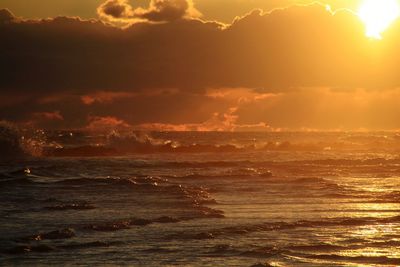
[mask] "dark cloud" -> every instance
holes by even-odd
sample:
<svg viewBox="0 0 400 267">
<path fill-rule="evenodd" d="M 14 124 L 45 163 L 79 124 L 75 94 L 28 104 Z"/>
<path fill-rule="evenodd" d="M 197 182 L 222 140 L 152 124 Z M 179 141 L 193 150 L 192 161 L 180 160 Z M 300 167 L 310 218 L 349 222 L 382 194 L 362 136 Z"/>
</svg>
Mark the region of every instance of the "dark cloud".
<svg viewBox="0 0 400 267">
<path fill-rule="evenodd" d="M 267 14 L 256 11 L 235 20 L 232 25 L 225 26 L 218 23 L 186 18 L 181 11 L 192 7 L 188 1 L 153 1 L 148 9 L 133 9 L 124 0 L 105 2 L 100 8 L 103 13 L 115 19 L 136 17 L 150 22 L 163 21 L 167 23 L 135 23 L 123 29 L 94 20 L 86 21 L 76 18 L 61 17 L 52 19 L 24 21 L 15 19 L 9 11 L 0 10 L 0 73 L 0 95 L 14 99 L 10 103 L 0 100 L 0 118 L 18 120 L 28 120 L 34 113 L 59 111 L 65 125 L 71 127 L 87 123 L 87 118 L 114 118 L 128 124 L 164 122 L 168 123 L 203 122 L 213 117 L 213 113 L 236 115 L 243 114 L 236 121 L 245 123 L 246 118 L 258 118 L 252 124 L 257 124 L 265 118 L 278 124 L 279 114 L 272 114 L 259 105 L 259 113 L 251 107 L 253 102 L 262 103 L 269 108 L 277 98 L 269 98 L 269 94 L 287 94 L 280 103 L 301 108 L 295 100 L 301 98 L 305 108 L 309 103 L 310 94 L 295 95 L 294 91 L 304 88 L 340 88 L 392 89 L 400 86 L 398 70 L 400 40 L 399 35 L 400 23 L 394 24 L 380 41 L 372 41 L 364 37 L 365 28 L 356 15 L 347 11 L 341 11 L 333 14 L 322 5 L 298 6 L 277 10 Z M 294 123 L 287 108 L 280 127 Z M 240 87 L 242 98 L 231 91 Z M 228 90 L 216 91 L 220 88 L 232 88 Z M 226 111 L 235 108 L 232 114 Z M 247 111 L 242 109 L 248 104 Z M 209 89 L 215 89 L 211 95 Z"/>
<path fill-rule="evenodd" d="M 183 20 L 162 24 L 138 23 L 123 30 L 95 21 L 84 21 L 72 18 L 61 18 L 39 21 L 29 21 L 0 25 L 0 32 L 3 37 L 0 46 L 2 52 L 0 65 L 3 75 L 0 86 L 4 90 L 70 90 L 82 91 L 89 90 L 112 90 L 121 91 L 172 88 L 187 90 L 198 90 L 210 87 L 240 87 L 263 88 L 267 90 L 283 90 L 301 86 L 360 87 L 381 87 L 396 86 L 400 83 L 391 66 L 380 62 L 391 63 L 398 53 L 394 48 L 398 37 L 371 43 L 364 35 L 364 27 L 354 14 L 344 11 L 332 15 L 321 5 L 291 7 L 266 14 L 254 12 L 237 20 L 224 30 L 218 23 L 208 23 L 197 20 Z"/>
<path fill-rule="evenodd" d="M 3 24 L 10 23 L 16 20 L 18 19 L 13 15 L 11 11 L 7 9 L 0 9 L 0 23 Z"/>
<path fill-rule="evenodd" d="M 141 12 L 138 12 L 138 16 L 147 19 L 151 21 L 172 21 L 183 18 L 187 16 L 193 15 L 194 11 L 190 9 L 192 9 L 191 3 L 187 0 L 153 0 L 150 4 L 150 8 Z"/>
<path fill-rule="evenodd" d="M 110 17 L 118 19 L 121 18 L 127 18 L 131 16 L 132 16 L 132 8 L 127 1 L 123 0 L 108 0 L 99 7 L 98 11 L 100 16 Z"/>
<path fill-rule="evenodd" d="M 134 9 L 128 2 L 127 0 L 106 0 L 97 10 L 99 17 L 104 20 L 109 22 L 132 23 L 140 21 L 161 22 L 169 22 L 185 18 L 191 18 L 200 16 L 200 12 L 195 9 L 191 0 L 151 0 L 148 8 L 138 8 Z"/>
</svg>

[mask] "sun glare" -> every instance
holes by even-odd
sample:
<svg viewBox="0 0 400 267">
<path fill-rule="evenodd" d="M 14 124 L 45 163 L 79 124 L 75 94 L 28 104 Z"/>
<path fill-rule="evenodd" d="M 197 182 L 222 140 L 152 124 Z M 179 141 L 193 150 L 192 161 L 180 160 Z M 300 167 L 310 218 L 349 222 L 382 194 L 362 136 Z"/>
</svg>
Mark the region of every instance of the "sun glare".
<svg viewBox="0 0 400 267">
<path fill-rule="evenodd" d="M 391 23 L 397 19 L 400 15 L 400 5 L 398 0 L 365 0 L 360 7 L 358 14 L 365 24 L 366 26 L 366 36 L 373 38 L 380 39 L 382 38 L 381 34 L 389 27 Z"/>
</svg>

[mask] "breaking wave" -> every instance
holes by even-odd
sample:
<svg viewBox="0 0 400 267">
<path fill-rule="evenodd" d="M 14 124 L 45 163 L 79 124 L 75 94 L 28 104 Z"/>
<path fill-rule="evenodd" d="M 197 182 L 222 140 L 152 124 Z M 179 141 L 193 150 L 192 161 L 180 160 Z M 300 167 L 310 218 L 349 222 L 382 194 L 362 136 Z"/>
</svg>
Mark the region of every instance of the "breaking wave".
<svg viewBox="0 0 400 267">
<path fill-rule="evenodd" d="M 2 152 L 1 157 L 41 156 L 56 157 L 96 157 L 119 156 L 134 154 L 177 153 L 228 153 L 269 151 L 274 152 L 315 152 L 328 153 L 334 151 L 348 152 L 353 151 L 400 151 L 400 138 L 383 138 L 377 146 L 377 136 L 368 136 L 357 138 L 343 137 L 344 134 L 338 134 L 337 139 L 317 141 L 298 140 L 297 135 L 289 136 L 285 139 L 277 138 L 272 135 L 265 135 L 265 140 L 244 141 L 233 140 L 212 139 L 213 135 L 205 133 L 197 140 L 190 137 L 190 133 L 178 135 L 170 134 L 147 134 L 138 132 L 122 133 L 114 131 L 109 134 L 100 134 L 94 135 L 81 131 L 72 132 L 58 131 L 46 131 L 34 129 L 21 129 L 10 123 L 2 121 L 0 125 L 0 148 Z M 320 162 L 326 165 L 330 162 Z M 334 164 L 341 163 L 334 160 Z M 345 165 L 351 162 L 344 162 Z"/>
<path fill-rule="evenodd" d="M 40 130 L 26 129 L 20 129 L 15 125 L 11 123 L 4 121 L 0 121 L 0 159 L 10 159 L 21 158 L 29 156 L 41 156 L 43 152 L 43 149 L 46 145 L 46 136 L 45 132 Z"/>
</svg>

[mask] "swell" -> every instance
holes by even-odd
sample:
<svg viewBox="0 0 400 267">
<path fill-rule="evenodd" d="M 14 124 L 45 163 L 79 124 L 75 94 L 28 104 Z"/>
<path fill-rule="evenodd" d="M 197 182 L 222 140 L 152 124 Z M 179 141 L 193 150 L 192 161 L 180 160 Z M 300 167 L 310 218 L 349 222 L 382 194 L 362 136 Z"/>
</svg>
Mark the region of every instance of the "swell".
<svg viewBox="0 0 400 267">
<path fill-rule="evenodd" d="M 325 159 L 307 160 L 303 160 L 295 161 L 295 162 L 304 164 L 315 165 L 327 165 L 348 166 L 374 166 L 384 164 L 399 164 L 400 162 L 400 158 L 395 158 L 389 159 L 378 157 L 374 158 L 362 159 L 349 159 L 345 158 L 339 159 Z"/>
<path fill-rule="evenodd" d="M 338 244 L 323 243 L 319 244 L 295 245 L 285 247 L 285 250 L 290 251 L 296 251 L 317 253 L 326 252 L 337 252 L 347 250 L 355 250 L 369 248 L 384 248 L 399 247 L 400 241 L 396 240 L 380 241 L 370 241 L 361 239 L 357 243 L 348 245 Z"/>
<path fill-rule="evenodd" d="M 250 142 L 236 142 L 234 138 L 227 142 L 224 138 L 219 138 L 211 133 L 209 134 L 202 133 L 198 138 L 202 137 L 209 142 L 192 142 L 194 143 L 185 142 L 185 139 L 191 140 L 190 136 L 183 135 L 179 136 L 170 135 L 174 140 L 168 139 L 168 134 L 161 137 L 156 138 L 151 135 L 137 132 L 129 133 L 121 133 L 114 131 L 104 137 L 100 145 L 92 145 L 89 143 L 83 145 L 60 147 L 51 147 L 44 152 L 48 156 L 55 156 L 59 157 L 68 156 L 103 156 L 133 154 L 174 153 L 225 153 L 248 152 L 273 151 L 292 152 L 324 152 L 335 151 L 342 152 L 351 151 L 382 150 L 387 151 L 395 148 L 399 148 L 399 143 L 397 139 L 381 139 L 385 142 L 376 143 L 375 137 L 370 137 L 354 140 L 328 140 L 317 142 L 304 141 L 296 140 L 296 134 L 285 140 L 281 140 L 278 136 L 272 136 L 266 140 L 259 140 L 254 139 Z M 211 140 L 208 138 L 213 137 Z"/>
<path fill-rule="evenodd" d="M 319 177 L 300 177 L 274 176 L 272 172 L 268 171 L 255 169 L 250 171 L 245 171 L 241 170 L 242 174 L 237 174 L 235 170 L 229 173 L 225 172 L 204 175 L 202 174 L 192 174 L 180 176 L 165 176 L 161 177 L 151 176 L 137 176 L 129 178 L 94 178 L 85 177 L 51 181 L 49 178 L 45 179 L 38 179 L 29 176 L 22 178 L 0 180 L 0 188 L 4 188 L 13 187 L 17 185 L 37 185 L 57 188 L 69 190 L 89 190 L 93 191 L 93 187 L 99 190 L 127 190 L 135 191 L 152 195 L 169 195 L 177 198 L 191 200 L 191 202 L 199 204 L 211 204 L 216 202 L 210 196 L 210 192 L 215 192 L 215 190 L 224 191 L 219 187 L 206 188 L 201 186 L 187 185 L 183 186 L 182 183 L 189 181 L 205 181 L 205 183 L 224 180 L 229 181 L 242 181 L 249 180 L 249 186 L 245 187 L 241 186 L 237 191 L 260 191 L 259 184 L 270 185 L 284 186 L 286 190 L 290 190 L 295 193 L 298 188 L 306 187 L 308 191 L 312 190 L 313 194 L 307 194 L 303 197 L 344 198 L 359 198 L 367 202 L 391 200 L 391 202 L 395 202 L 400 199 L 398 195 L 394 193 L 383 196 L 376 196 L 376 199 L 365 200 L 366 192 L 358 191 L 351 188 L 339 185 L 332 180 Z M 89 209 L 89 206 L 74 205 L 74 203 L 61 203 L 58 207 L 56 206 L 52 209 Z M 301 190 L 297 194 L 305 193 L 305 191 Z M 234 190 L 231 188 L 226 188 L 226 190 Z"/>
<path fill-rule="evenodd" d="M 393 191 L 391 192 L 382 194 L 374 199 L 369 202 L 376 203 L 400 203 L 400 191 Z"/>
<path fill-rule="evenodd" d="M 171 182 L 164 178 L 151 176 L 142 176 L 144 177 L 120 178 L 75 178 L 56 181 L 46 183 L 32 180 L 28 178 L 13 179 L 0 182 L 0 188 L 7 186 L 15 188 L 15 185 L 45 185 L 45 190 L 63 190 L 86 193 L 84 192 L 95 192 L 93 191 L 114 193 L 123 191 L 129 193 L 137 192 L 138 196 L 142 195 L 146 196 L 155 197 L 158 199 L 167 199 L 166 203 L 158 200 L 154 202 L 158 205 L 171 205 L 175 208 L 186 212 L 187 218 L 208 217 L 219 218 L 223 217 L 223 212 L 212 208 L 206 207 L 205 205 L 217 203 L 211 196 L 208 188 L 202 186 L 188 185 L 183 185 L 179 183 Z M 60 201 L 54 199 L 41 209 L 47 211 L 88 210 L 98 208 L 86 201 L 76 201 L 72 200 L 64 201 Z M 19 199 L 20 202 L 32 201 L 32 199 Z"/>
<path fill-rule="evenodd" d="M 330 227 L 341 226 L 358 226 L 379 224 L 400 223 L 400 216 L 392 216 L 394 217 L 380 218 L 371 217 L 351 218 L 341 218 L 329 219 L 314 221 L 307 221 L 307 220 L 290 223 L 291 222 L 271 222 L 258 224 L 234 226 L 210 230 L 206 232 L 190 233 L 183 233 L 170 236 L 170 238 L 177 239 L 213 239 L 220 236 L 224 236 L 245 235 L 257 232 L 276 231 L 288 230 L 302 228 Z"/>
<path fill-rule="evenodd" d="M 148 143 L 139 143 L 125 147 L 115 147 L 108 145 L 92 145 L 90 144 L 78 146 L 61 147 L 57 146 L 50 146 L 42 148 L 42 155 L 48 157 L 97 157 L 120 156 L 139 154 L 194 154 L 217 153 L 251 153 L 274 152 L 290 153 L 303 152 L 311 152 L 328 153 L 323 147 L 311 147 L 288 144 L 288 146 L 278 146 L 272 147 L 268 145 L 263 147 L 247 146 L 238 146 L 234 144 L 210 144 L 208 145 L 204 144 L 182 145 L 176 146 L 168 142 L 165 144 L 159 144 L 155 145 Z M 321 163 L 328 164 L 349 164 L 358 162 L 362 162 L 368 164 L 376 163 L 384 159 L 376 158 L 377 159 L 364 160 L 342 161 L 339 159 L 329 159 Z M 329 150 L 329 152 L 346 153 L 353 151 L 358 152 L 366 152 L 370 151 L 374 152 L 377 148 L 370 148 L 370 150 L 365 149 L 363 150 L 351 150 Z M 310 163 L 316 163 L 313 161 L 307 161 Z"/>
<path fill-rule="evenodd" d="M 341 159 L 327 159 L 305 160 L 299 160 L 295 159 L 287 161 L 263 161 L 237 160 L 193 161 L 171 161 L 157 162 L 157 167 L 168 168 L 209 168 L 213 167 L 220 168 L 230 168 L 228 167 L 237 168 L 279 168 L 288 169 L 295 168 L 296 171 L 306 170 L 310 172 L 313 168 L 322 167 L 330 168 L 331 166 L 346 167 L 358 166 L 357 167 L 391 166 L 395 168 L 400 164 L 400 158 L 390 159 L 375 158 L 365 159 L 351 159 L 343 158 Z M 136 162 L 135 167 L 140 168 L 153 168 L 155 163 L 144 162 Z M 400 173 L 400 169 L 393 170 Z M 299 166 L 302 169 L 298 169 Z"/>
<path fill-rule="evenodd" d="M 241 148 L 234 145 L 201 145 L 197 144 L 184 146 L 176 146 L 171 143 L 155 144 L 148 142 L 146 142 L 133 141 L 125 146 L 119 145 L 118 146 L 108 145 L 98 146 L 88 145 L 72 147 L 55 147 L 57 148 L 50 147 L 44 150 L 44 155 L 50 157 L 94 157 L 117 156 L 133 154 L 144 154 L 167 153 L 229 153 L 236 152 L 251 151 L 250 148 Z"/>
<path fill-rule="evenodd" d="M 3 250 L 2 253 L 7 254 L 14 254 L 39 253 L 48 253 L 56 251 L 69 250 L 79 250 L 96 248 L 116 246 L 124 243 L 120 241 L 108 241 L 110 242 L 102 241 L 94 241 L 92 242 L 81 242 L 83 243 L 73 242 L 61 245 L 37 244 L 22 244 L 9 248 Z"/>
<path fill-rule="evenodd" d="M 183 181 L 187 180 L 192 181 L 202 181 L 209 182 L 225 180 L 228 181 L 238 181 L 240 182 L 247 181 L 246 186 L 241 183 L 240 186 L 233 189 L 229 187 L 225 188 L 212 188 L 213 192 L 228 192 L 232 190 L 240 192 L 252 192 L 260 191 L 260 183 L 264 186 L 272 185 L 276 186 L 280 186 L 285 193 L 290 191 L 306 198 L 319 198 L 364 199 L 371 196 L 367 192 L 357 189 L 357 190 L 349 186 L 340 185 L 333 180 L 320 177 L 304 176 L 306 177 L 276 176 L 270 171 L 266 171 L 263 169 L 254 169 L 250 172 L 241 174 L 237 174 L 235 169 L 232 173 L 223 172 L 204 175 L 200 174 L 192 174 L 181 176 L 171 176 L 167 178 L 172 180 Z M 305 188 L 305 190 L 299 190 L 299 188 Z"/>
<path fill-rule="evenodd" d="M 44 210 L 53 211 L 57 211 L 76 210 L 88 210 L 95 209 L 97 208 L 93 205 L 88 203 L 65 203 L 61 204 L 58 204 L 50 206 L 47 206 L 43 208 Z"/>
<path fill-rule="evenodd" d="M 20 185 L 31 185 L 37 183 L 39 183 L 27 178 L 10 178 L 12 179 L 8 179 L 0 180 L 0 188 L 4 187 Z"/>
<path fill-rule="evenodd" d="M 329 254 L 307 255 L 301 255 L 303 254 L 297 255 L 295 254 L 294 256 L 305 259 L 317 260 L 326 261 L 326 263 L 338 262 L 342 263 L 371 264 L 382 266 L 400 266 L 400 258 L 393 258 L 385 256 L 347 256 L 335 254 Z"/>
<path fill-rule="evenodd" d="M 60 229 L 48 232 L 42 232 L 18 238 L 12 241 L 17 244 L 13 247 L 4 249 L 0 252 L 7 254 L 40 253 L 46 253 L 62 249 L 67 249 L 69 250 L 108 246 L 112 245 L 111 243 L 99 241 L 84 243 L 72 243 L 60 245 L 60 241 L 79 237 L 80 234 L 87 236 L 88 233 L 105 232 L 112 232 L 130 229 L 134 227 L 144 227 L 153 224 L 172 224 L 194 219 L 190 217 L 184 217 L 178 218 L 167 216 L 162 216 L 151 219 L 137 218 L 132 218 L 93 224 L 88 224 L 73 228 L 68 228 Z M 121 242 L 113 242 L 114 245 Z"/>
<path fill-rule="evenodd" d="M 206 188 L 199 186 L 191 186 L 187 185 L 185 186 L 176 183 L 172 183 L 165 179 L 158 177 L 149 177 L 134 177 L 126 179 L 127 178 L 85 178 L 69 179 L 58 181 L 52 184 L 69 188 L 72 186 L 87 187 L 93 188 L 94 187 L 101 187 L 109 189 L 113 187 L 120 189 L 135 190 L 137 191 L 151 193 L 155 195 L 161 194 L 174 196 L 178 199 L 183 199 L 192 200 L 192 202 L 196 204 L 207 203 L 213 203 L 209 193 Z"/>
</svg>

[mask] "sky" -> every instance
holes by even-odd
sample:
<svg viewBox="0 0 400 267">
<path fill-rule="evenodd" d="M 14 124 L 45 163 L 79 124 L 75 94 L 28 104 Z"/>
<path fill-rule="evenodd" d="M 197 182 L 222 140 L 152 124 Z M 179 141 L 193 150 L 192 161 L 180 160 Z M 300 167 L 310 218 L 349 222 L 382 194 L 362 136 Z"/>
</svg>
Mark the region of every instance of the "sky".
<svg viewBox="0 0 400 267">
<path fill-rule="evenodd" d="M 9 8 L 15 15 L 27 18 L 43 18 L 59 16 L 78 16 L 85 19 L 93 18 L 97 18 L 97 14 L 96 9 L 104 0 L 39 0 L 0 0 L 0 7 Z M 255 9 L 261 9 L 269 11 L 275 8 L 279 8 L 296 4 L 310 4 L 316 0 L 196 0 L 195 4 L 198 9 L 202 11 L 204 18 L 211 20 L 215 20 L 229 23 L 233 21 L 236 16 L 241 16 Z M 332 8 L 348 8 L 356 10 L 362 0 L 327 0 L 323 2 L 332 6 Z M 144 7 L 148 6 L 150 0 L 129 0 L 128 2 L 134 7 L 139 6 Z"/>
<path fill-rule="evenodd" d="M 106 130 L 113 129 L 169 130 L 269 131 L 302 130 L 306 131 L 367 130 L 400 130 L 400 124 L 400 77 L 398 73 L 400 58 L 400 21 L 396 19 L 383 31 L 368 35 L 367 25 L 356 12 L 365 1 L 333 0 L 322 3 L 282 0 L 160 0 L 142 1 L 112 0 L 0 0 L 0 119 L 39 128 Z"/>
</svg>

